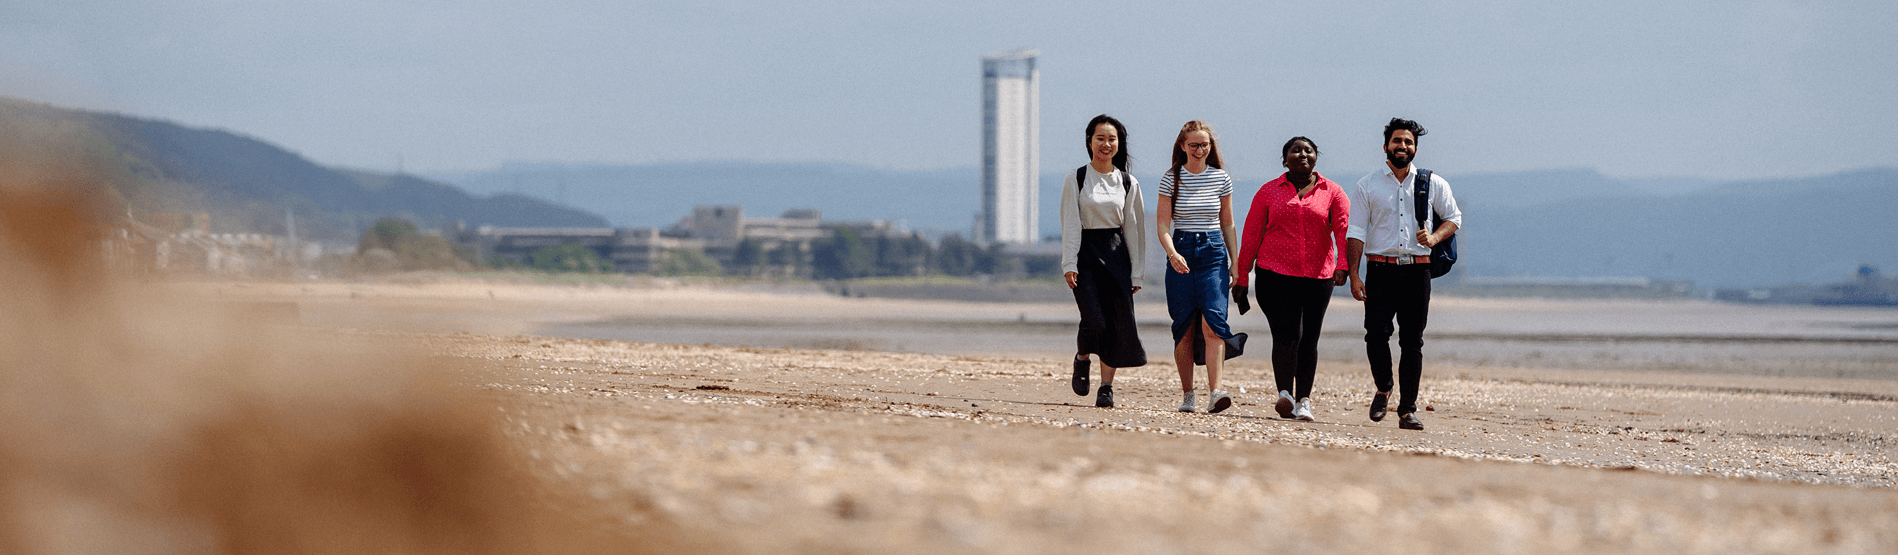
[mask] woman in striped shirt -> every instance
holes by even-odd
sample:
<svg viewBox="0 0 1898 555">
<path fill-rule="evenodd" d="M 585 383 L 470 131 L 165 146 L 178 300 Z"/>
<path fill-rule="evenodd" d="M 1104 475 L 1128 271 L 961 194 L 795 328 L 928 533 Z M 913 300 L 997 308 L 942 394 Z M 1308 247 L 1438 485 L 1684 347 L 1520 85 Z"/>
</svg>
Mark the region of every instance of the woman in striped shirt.
<svg viewBox="0 0 1898 555">
<path fill-rule="evenodd" d="M 1310 138 L 1292 137 L 1281 150 L 1286 174 L 1261 186 L 1253 199 L 1245 224 L 1245 231 L 1237 263 L 1248 270 L 1256 264 L 1260 285 L 1256 295 L 1273 335 L 1272 364 L 1279 393 L 1275 408 L 1281 418 L 1314 421 L 1310 398 L 1316 368 L 1317 342 L 1333 287 L 1344 284 L 1347 277 L 1345 259 L 1350 203 L 1342 187 L 1314 171 L 1319 152 Z M 1247 309 L 1244 298 L 1249 281 L 1247 273 L 1240 273 L 1233 291 L 1243 311 Z"/>
<path fill-rule="evenodd" d="M 1208 413 L 1218 413 L 1232 406 L 1231 396 L 1219 388 L 1222 360 L 1241 355 L 1247 335 L 1233 333 L 1227 323 L 1227 294 L 1232 278 L 1229 249 L 1225 238 L 1234 236 L 1231 204 L 1232 180 L 1223 169 L 1212 128 L 1200 120 L 1186 122 L 1176 139 L 1170 170 L 1161 177 L 1156 217 L 1158 237 L 1167 254 L 1166 293 L 1175 345 L 1174 354 L 1184 394 L 1179 412 L 1195 412 L 1194 368 L 1197 363 L 1206 365 L 1209 388 Z"/>
</svg>

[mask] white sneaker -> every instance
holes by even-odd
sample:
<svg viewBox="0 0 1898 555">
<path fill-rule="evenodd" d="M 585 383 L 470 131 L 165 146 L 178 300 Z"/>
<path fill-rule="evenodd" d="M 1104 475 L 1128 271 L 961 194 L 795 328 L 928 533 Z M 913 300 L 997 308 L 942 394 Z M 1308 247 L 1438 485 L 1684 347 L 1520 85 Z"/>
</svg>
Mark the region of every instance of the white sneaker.
<svg viewBox="0 0 1898 555">
<path fill-rule="evenodd" d="M 1214 390 L 1209 393 L 1209 408 L 1208 413 L 1219 413 L 1231 407 L 1232 401 L 1230 395 L 1223 391 Z"/>
<path fill-rule="evenodd" d="M 1294 416 L 1294 410 L 1295 402 L 1292 397 L 1290 391 L 1279 391 L 1279 398 L 1275 405 L 1276 411 L 1282 419 L 1292 419 Z"/>
<path fill-rule="evenodd" d="M 1310 422 L 1315 420 L 1311 408 L 1311 402 L 1309 398 L 1299 400 L 1296 404 L 1296 407 L 1293 412 L 1293 416 L 1296 420 Z"/>
<path fill-rule="evenodd" d="M 1183 401 L 1179 407 L 1177 412 L 1188 413 L 1193 413 L 1197 412 L 1195 401 L 1196 395 L 1194 391 L 1185 391 Z"/>
</svg>

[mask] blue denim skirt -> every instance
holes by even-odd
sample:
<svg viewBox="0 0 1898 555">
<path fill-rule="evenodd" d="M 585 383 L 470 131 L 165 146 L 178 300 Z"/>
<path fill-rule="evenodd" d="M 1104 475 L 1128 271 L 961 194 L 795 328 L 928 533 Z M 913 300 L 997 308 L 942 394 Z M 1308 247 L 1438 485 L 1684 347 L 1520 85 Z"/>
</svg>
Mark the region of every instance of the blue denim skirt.
<svg viewBox="0 0 1898 555">
<path fill-rule="evenodd" d="M 1177 273 L 1169 262 L 1166 266 L 1165 285 L 1174 344 L 1178 345 L 1183 340 L 1192 340 L 1195 364 L 1204 364 L 1203 334 L 1188 334 L 1196 320 L 1203 319 L 1207 328 L 1227 342 L 1224 358 L 1228 359 L 1242 355 L 1247 334 L 1232 332 L 1227 321 L 1231 274 L 1225 241 L 1220 231 L 1175 231 L 1172 235 L 1175 249 L 1186 261 L 1189 271 L 1185 274 Z"/>
</svg>

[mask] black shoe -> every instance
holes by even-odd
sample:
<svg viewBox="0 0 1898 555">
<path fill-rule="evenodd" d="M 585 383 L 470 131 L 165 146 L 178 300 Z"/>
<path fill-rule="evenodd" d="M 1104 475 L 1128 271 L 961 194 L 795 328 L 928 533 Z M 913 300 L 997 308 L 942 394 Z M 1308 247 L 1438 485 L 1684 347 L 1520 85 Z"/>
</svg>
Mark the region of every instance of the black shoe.
<svg viewBox="0 0 1898 555">
<path fill-rule="evenodd" d="M 1380 422 L 1387 413 L 1388 393 L 1381 392 L 1375 394 L 1370 406 L 1369 413 L 1369 418 L 1374 422 Z"/>
<path fill-rule="evenodd" d="M 1424 427 L 1420 420 L 1414 414 L 1400 414 L 1399 421 L 1399 427 L 1402 429 L 1422 431 Z"/>
<path fill-rule="evenodd" d="M 1073 392 L 1079 396 L 1083 396 L 1087 395 L 1090 388 L 1090 367 L 1091 361 L 1088 359 L 1075 359 L 1073 362 L 1074 371 L 1071 384 Z"/>
<path fill-rule="evenodd" d="M 1098 390 L 1097 395 L 1096 406 L 1102 408 L 1112 408 L 1114 405 L 1111 384 L 1103 384 Z"/>
</svg>

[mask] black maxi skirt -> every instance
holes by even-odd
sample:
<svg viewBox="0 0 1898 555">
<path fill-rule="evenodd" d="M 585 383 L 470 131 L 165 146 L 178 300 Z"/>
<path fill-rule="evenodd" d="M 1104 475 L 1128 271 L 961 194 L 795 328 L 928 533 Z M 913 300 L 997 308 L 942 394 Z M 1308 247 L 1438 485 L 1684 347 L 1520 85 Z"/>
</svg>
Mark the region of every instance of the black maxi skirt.
<svg viewBox="0 0 1898 555">
<path fill-rule="evenodd" d="M 1115 228 L 1083 229 L 1077 264 L 1077 286 L 1072 290 L 1080 313 L 1077 354 L 1097 354 L 1104 365 L 1116 368 L 1138 367 L 1147 364 L 1147 357 L 1137 333 L 1133 310 L 1131 267 L 1132 263 L 1121 229 Z"/>
</svg>

